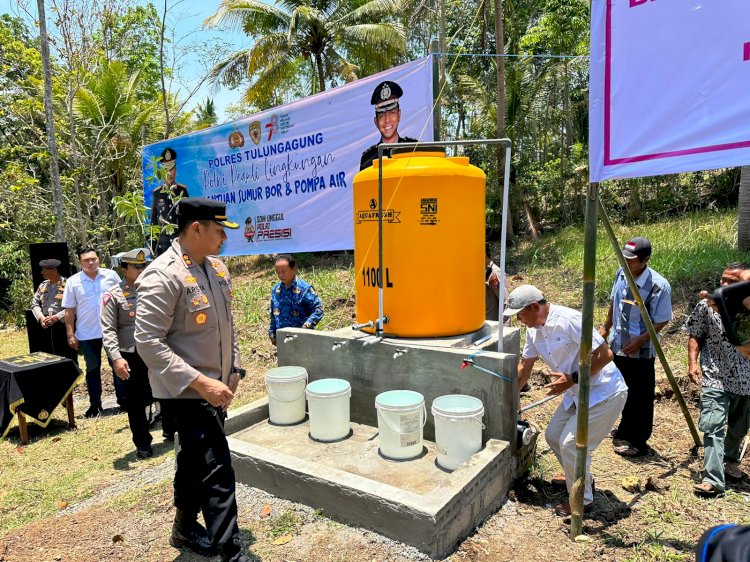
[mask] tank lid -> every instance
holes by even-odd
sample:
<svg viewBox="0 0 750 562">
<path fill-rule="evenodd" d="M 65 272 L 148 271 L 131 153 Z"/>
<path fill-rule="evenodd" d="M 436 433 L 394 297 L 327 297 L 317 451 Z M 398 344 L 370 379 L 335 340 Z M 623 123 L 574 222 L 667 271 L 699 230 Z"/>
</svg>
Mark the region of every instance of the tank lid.
<svg viewBox="0 0 750 562">
<path fill-rule="evenodd" d="M 445 147 L 435 146 L 427 146 L 423 147 L 399 147 L 391 149 L 391 156 L 400 154 L 415 153 L 437 153 L 445 155 Z"/>
</svg>

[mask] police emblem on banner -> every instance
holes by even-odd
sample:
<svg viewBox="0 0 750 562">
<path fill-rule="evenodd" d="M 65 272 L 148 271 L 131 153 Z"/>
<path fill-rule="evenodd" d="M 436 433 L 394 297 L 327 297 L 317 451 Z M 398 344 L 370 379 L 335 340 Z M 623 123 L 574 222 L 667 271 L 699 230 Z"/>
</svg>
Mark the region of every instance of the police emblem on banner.
<svg viewBox="0 0 750 562">
<path fill-rule="evenodd" d="M 249 128 L 249 134 L 251 139 L 256 145 L 260 143 L 262 130 L 261 129 L 261 122 L 256 120 L 250 123 Z"/>
<path fill-rule="evenodd" d="M 252 220 L 251 217 L 247 217 L 245 221 L 246 227 L 245 225 L 244 236 L 250 244 L 252 243 L 255 236 L 255 229 L 252 224 Z"/>
<path fill-rule="evenodd" d="M 245 143 L 244 137 L 241 132 L 237 128 L 228 136 L 228 141 L 230 148 L 238 148 L 244 146 L 244 141 Z"/>
</svg>

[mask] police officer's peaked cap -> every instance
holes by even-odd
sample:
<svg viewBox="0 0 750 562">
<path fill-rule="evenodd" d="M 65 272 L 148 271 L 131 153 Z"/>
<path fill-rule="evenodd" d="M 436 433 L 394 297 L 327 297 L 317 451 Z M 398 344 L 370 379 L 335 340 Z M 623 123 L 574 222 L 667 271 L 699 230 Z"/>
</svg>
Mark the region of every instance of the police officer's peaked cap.
<svg viewBox="0 0 750 562">
<path fill-rule="evenodd" d="M 149 250 L 145 248 L 138 248 L 125 252 L 118 255 L 120 264 L 124 264 L 143 265 L 151 261 L 151 255 Z"/>
<path fill-rule="evenodd" d="M 202 220 L 212 220 L 227 228 L 234 229 L 240 228 L 238 224 L 227 220 L 226 204 L 206 198 L 198 197 L 188 197 L 180 200 L 177 207 L 177 213 L 180 224 L 185 224 L 189 221 Z"/>
<path fill-rule="evenodd" d="M 61 261 L 56 259 L 46 259 L 39 262 L 39 266 L 44 269 L 56 269 L 61 265 Z"/>
<path fill-rule="evenodd" d="M 176 163 L 177 155 L 176 151 L 170 147 L 166 147 L 162 152 L 160 156 L 161 162 L 162 167 L 166 169 L 170 169 L 174 167 Z"/>
<path fill-rule="evenodd" d="M 371 97 L 371 104 L 375 106 L 376 113 L 381 113 L 400 106 L 398 100 L 403 94 L 402 88 L 395 82 L 387 80 L 377 85 Z"/>
</svg>

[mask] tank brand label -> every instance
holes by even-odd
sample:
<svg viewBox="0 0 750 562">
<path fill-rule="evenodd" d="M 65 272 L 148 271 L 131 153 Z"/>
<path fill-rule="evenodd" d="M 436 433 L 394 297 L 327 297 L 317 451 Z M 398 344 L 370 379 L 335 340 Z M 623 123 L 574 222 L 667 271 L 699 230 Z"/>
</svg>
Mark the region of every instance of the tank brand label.
<svg viewBox="0 0 750 562">
<path fill-rule="evenodd" d="M 357 211 L 356 214 L 357 224 L 368 221 L 378 221 L 378 212 L 376 208 L 375 210 L 365 210 Z M 399 216 L 402 212 L 392 209 L 385 209 L 383 212 L 383 221 L 389 223 L 400 224 Z"/>
<path fill-rule="evenodd" d="M 364 267 L 362 270 L 362 282 L 365 287 L 380 287 L 382 284 L 382 276 L 380 273 L 379 268 L 371 267 Z M 391 289 L 394 285 L 390 278 L 390 272 L 388 267 L 385 267 L 386 287 Z"/>
<path fill-rule="evenodd" d="M 439 222 L 438 215 L 438 198 L 421 198 L 420 203 L 420 225 L 436 226 Z"/>
</svg>

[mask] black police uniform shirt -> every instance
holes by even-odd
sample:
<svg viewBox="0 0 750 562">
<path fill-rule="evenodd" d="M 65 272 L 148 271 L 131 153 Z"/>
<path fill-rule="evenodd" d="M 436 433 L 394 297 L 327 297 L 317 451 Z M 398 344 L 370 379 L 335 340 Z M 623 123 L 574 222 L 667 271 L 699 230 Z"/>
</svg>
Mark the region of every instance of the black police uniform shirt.
<svg viewBox="0 0 750 562">
<path fill-rule="evenodd" d="M 383 143 L 381 141 L 371 146 L 361 154 L 360 171 L 370 167 L 375 159 L 378 157 L 378 146 Z M 402 137 L 399 135 L 397 142 L 400 143 L 413 142 L 417 142 L 417 139 L 409 137 Z M 383 155 L 384 156 L 391 156 L 391 149 L 385 149 Z"/>
<path fill-rule="evenodd" d="M 176 224 L 177 220 L 176 215 L 176 203 L 180 198 L 184 198 L 189 196 L 187 188 L 184 184 L 175 183 L 172 189 L 167 189 L 165 185 L 160 186 L 154 190 L 153 195 L 151 214 L 151 224 L 154 226 L 162 226 L 167 223 Z M 173 191 L 174 195 L 170 192 Z"/>
</svg>

